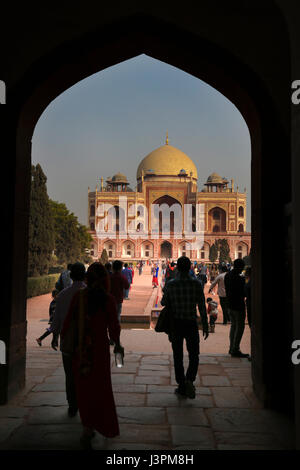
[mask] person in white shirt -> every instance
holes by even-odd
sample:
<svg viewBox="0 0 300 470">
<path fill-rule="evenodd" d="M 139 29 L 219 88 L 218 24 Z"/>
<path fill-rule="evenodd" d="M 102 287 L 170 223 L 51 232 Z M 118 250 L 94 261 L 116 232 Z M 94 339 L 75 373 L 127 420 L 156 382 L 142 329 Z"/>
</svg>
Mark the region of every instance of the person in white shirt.
<svg viewBox="0 0 300 470">
<path fill-rule="evenodd" d="M 217 292 L 220 300 L 220 304 L 222 309 L 223 315 L 223 324 L 225 325 L 230 322 L 230 318 L 229 313 L 228 304 L 224 282 L 224 278 L 227 272 L 228 272 L 227 269 L 226 265 L 221 265 L 221 272 L 214 280 L 211 284 L 209 291 L 209 293 L 211 293 L 214 287 L 218 284 L 218 292 Z"/>
</svg>

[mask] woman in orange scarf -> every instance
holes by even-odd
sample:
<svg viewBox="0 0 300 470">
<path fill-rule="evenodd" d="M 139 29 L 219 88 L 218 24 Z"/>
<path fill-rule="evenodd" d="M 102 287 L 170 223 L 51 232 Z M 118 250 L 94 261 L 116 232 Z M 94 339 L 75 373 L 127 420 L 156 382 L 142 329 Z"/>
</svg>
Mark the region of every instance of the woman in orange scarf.
<svg viewBox="0 0 300 470">
<path fill-rule="evenodd" d="M 101 263 L 93 263 L 87 270 L 87 288 L 81 290 L 74 296 L 62 330 L 62 337 L 71 331 L 74 339 L 73 366 L 78 406 L 81 419 L 84 429 L 80 444 L 85 448 L 91 448 L 91 439 L 95 435 L 94 430 L 109 438 L 119 435 L 119 428 L 111 381 L 109 338 L 116 344 L 115 352 L 125 353 L 120 344 L 120 326 L 118 320 L 115 299 L 109 294 L 110 280 L 107 271 Z"/>
</svg>

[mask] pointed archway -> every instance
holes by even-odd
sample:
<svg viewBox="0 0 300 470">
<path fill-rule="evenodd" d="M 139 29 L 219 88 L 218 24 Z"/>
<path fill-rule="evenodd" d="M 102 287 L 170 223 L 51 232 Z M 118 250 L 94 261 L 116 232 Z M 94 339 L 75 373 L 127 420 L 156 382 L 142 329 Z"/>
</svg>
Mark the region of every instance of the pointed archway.
<svg viewBox="0 0 300 470">
<path fill-rule="evenodd" d="M 162 258 L 171 259 L 172 257 L 173 252 L 173 248 L 171 243 L 167 241 L 165 241 L 161 244 L 160 249 L 160 257 Z"/>
</svg>

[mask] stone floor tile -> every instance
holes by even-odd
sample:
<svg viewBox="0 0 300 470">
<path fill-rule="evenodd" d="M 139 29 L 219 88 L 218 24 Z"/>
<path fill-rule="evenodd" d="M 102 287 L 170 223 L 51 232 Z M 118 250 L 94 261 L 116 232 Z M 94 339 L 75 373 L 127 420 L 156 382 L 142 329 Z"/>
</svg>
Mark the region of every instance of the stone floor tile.
<svg viewBox="0 0 300 470">
<path fill-rule="evenodd" d="M 63 367 L 59 367 L 51 374 L 54 376 L 63 376 L 65 375 Z"/>
<path fill-rule="evenodd" d="M 155 354 L 151 352 L 149 355 L 149 353 L 145 353 L 145 355 L 143 355 L 142 360 L 141 358 L 142 363 L 152 363 L 150 362 L 154 361 L 154 363 L 159 363 L 155 361 L 159 361 L 161 360 L 165 361 L 169 361 L 170 359 L 170 355 L 162 354 L 161 354 L 157 352 Z"/>
<path fill-rule="evenodd" d="M 23 403 L 23 406 L 55 406 L 66 405 L 66 393 L 64 392 L 31 392 L 25 399 Z"/>
<path fill-rule="evenodd" d="M 290 425 L 289 421 L 286 417 L 272 411 L 263 409 L 231 409 L 213 408 L 206 411 L 208 418 L 214 431 L 244 433 L 252 433 L 273 434 L 279 442 L 291 441 L 290 434 L 292 429 Z"/>
<path fill-rule="evenodd" d="M 148 393 L 174 393 L 174 391 L 176 387 L 173 385 L 161 386 L 163 385 L 148 385 L 147 388 Z M 196 387 L 196 395 L 211 395 L 211 390 L 207 387 L 203 387 L 199 386 L 201 387 Z"/>
<path fill-rule="evenodd" d="M 160 407 L 137 407 L 129 406 L 131 407 L 122 406 L 117 407 L 117 411 L 119 423 L 138 424 L 146 424 L 144 425 L 153 424 L 166 424 L 166 414 L 164 408 Z"/>
<path fill-rule="evenodd" d="M 117 368 L 114 362 L 111 370 L 112 373 L 125 374 L 132 373 L 136 373 L 136 372 L 138 368 L 139 364 L 135 362 L 126 362 L 126 357 L 124 360 L 124 366 L 120 368 Z"/>
<path fill-rule="evenodd" d="M 116 392 L 115 394 L 114 392 L 114 397 L 116 406 L 145 406 L 145 402 L 146 398 L 145 394 L 131 393 L 122 393 Z"/>
<path fill-rule="evenodd" d="M 173 385 L 177 385 L 176 379 L 175 376 L 175 372 L 173 368 L 171 370 L 171 384 Z M 196 386 L 200 386 L 201 384 L 200 376 L 198 374 L 195 379 L 194 384 Z M 186 373 L 188 366 L 185 366 L 184 369 Z"/>
<path fill-rule="evenodd" d="M 140 354 L 136 354 L 128 353 L 125 352 L 126 363 L 129 362 L 133 362 L 137 363 L 141 360 L 142 356 Z"/>
<path fill-rule="evenodd" d="M 65 384 L 65 376 L 58 375 L 56 376 L 51 375 L 51 376 L 45 378 L 44 381 L 45 384 Z"/>
<path fill-rule="evenodd" d="M 111 376 L 112 384 L 133 384 L 134 382 L 134 375 L 132 374 L 112 374 Z"/>
<path fill-rule="evenodd" d="M 143 357 L 143 358 L 141 361 L 141 365 L 147 365 L 145 364 L 152 365 L 168 365 L 170 364 L 170 360 L 169 359 L 155 358 Z"/>
<path fill-rule="evenodd" d="M 109 442 L 105 448 L 105 450 L 110 450 L 108 451 L 115 450 L 151 450 L 149 451 L 158 450 L 168 450 L 171 448 L 168 446 L 162 446 L 158 444 L 154 444 L 132 443 L 128 443 L 120 441 L 116 442 L 111 440 L 111 442 Z M 146 454 L 143 458 L 147 458 Z"/>
<path fill-rule="evenodd" d="M 231 379 L 231 382 L 233 386 L 242 387 L 251 387 L 252 383 L 252 380 L 249 378 L 240 378 L 238 379 Z"/>
<path fill-rule="evenodd" d="M 113 384 L 113 388 L 112 386 L 114 392 L 125 393 L 146 393 L 146 385 L 144 385 L 138 384 L 140 385 L 134 384 Z"/>
<path fill-rule="evenodd" d="M 169 428 L 167 425 L 163 426 L 155 425 L 121 424 L 120 425 L 120 436 L 114 439 L 114 443 L 117 444 L 117 441 L 126 443 L 133 443 L 137 445 L 142 444 L 142 445 L 149 444 L 155 449 L 157 445 L 164 446 L 169 446 L 170 440 Z"/>
<path fill-rule="evenodd" d="M 213 387 L 211 388 L 213 395 L 214 399 L 217 407 L 226 408 L 250 408 L 251 406 L 245 395 L 242 390 L 238 387 Z"/>
<path fill-rule="evenodd" d="M 27 408 L 19 406 L 6 405 L 4 406 L 0 406 L 0 419 L 3 418 L 22 418 L 28 414 L 29 412 L 29 408 Z"/>
<path fill-rule="evenodd" d="M 188 425 L 205 426 L 209 426 L 208 420 L 202 408 L 183 408 L 171 407 L 166 409 L 167 413 L 168 423 L 172 425 Z"/>
<path fill-rule="evenodd" d="M 252 408 L 261 409 L 263 409 L 263 405 L 262 402 L 260 402 L 254 392 L 251 383 L 251 386 L 244 387 L 242 388 L 244 393 L 248 400 L 251 405 Z"/>
<path fill-rule="evenodd" d="M 39 377 L 45 377 L 45 369 L 43 368 L 29 368 L 29 366 L 26 370 L 26 377 L 38 376 Z M 50 370 L 49 375 L 53 373 L 53 371 L 51 371 Z"/>
<path fill-rule="evenodd" d="M 47 383 L 39 384 L 35 385 L 32 389 L 33 392 L 47 392 L 56 391 L 65 392 L 65 384 L 64 382 L 60 382 L 58 383 Z"/>
<path fill-rule="evenodd" d="M 274 439 L 274 435 L 270 434 L 239 432 L 234 433 L 228 432 L 216 432 L 215 436 L 218 448 L 219 449 L 244 449 L 248 449 L 252 448 L 264 450 L 280 450 L 284 449 L 283 444 Z"/>
<path fill-rule="evenodd" d="M 251 369 L 247 368 L 243 368 L 237 367 L 239 368 L 224 368 L 224 372 L 231 378 L 237 379 L 240 378 L 247 378 L 251 379 Z"/>
<path fill-rule="evenodd" d="M 241 358 L 235 357 L 231 357 L 229 354 L 228 356 L 224 355 L 218 357 L 218 361 L 221 363 L 232 363 L 230 364 L 237 363 L 242 363 L 242 362 Z"/>
<path fill-rule="evenodd" d="M 75 423 L 71 425 L 60 424 L 62 425 L 30 425 L 22 426 L 14 432 L 13 436 L 7 441 L 5 449 L 9 450 L 61 450 L 59 449 L 68 450 L 75 450 L 80 449 L 80 445 L 79 441 L 82 431 L 82 425 L 78 423 Z"/>
<path fill-rule="evenodd" d="M 37 384 L 38 383 L 42 383 L 45 379 L 45 375 L 29 375 L 27 376 L 26 374 L 26 380 L 25 378 L 26 385 L 28 382 Z"/>
<path fill-rule="evenodd" d="M 203 364 L 198 366 L 198 372 L 200 376 L 205 375 L 224 375 L 224 370 L 222 366 L 217 364 Z"/>
<path fill-rule="evenodd" d="M 207 375 L 209 376 L 201 376 L 201 380 L 203 385 L 208 387 L 213 386 L 230 386 L 230 383 L 227 377 L 225 376 L 211 375 Z"/>
<path fill-rule="evenodd" d="M 218 361 L 216 357 L 212 356 L 202 356 L 200 352 L 199 361 L 199 365 L 206 364 L 218 364 Z"/>
<path fill-rule="evenodd" d="M 165 377 L 169 377 L 170 379 L 171 374 L 169 370 L 145 370 L 139 369 L 138 374 L 138 376 L 144 376 Z"/>
<path fill-rule="evenodd" d="M 190 446 L 196 446 L 199 450 L 206 449 L 215 449 L 216 447 L 213 434 L 211 430 L 205 427 L 198 426 L 176 425 L 172 425 L 171 427 L 172 443 L 174 447 L 179 446 L 183 447 Z"/>
<path fill-rule="evenodd" d="M 80 423 L 79 413 L 74 417 L 70 418 L 68 415 L 68 406 L 43 406 L 41 407 L 35 407 L 31 408 L 27 421 L 30 424 L 37 424 L 41 425 L 54 424 L 60 425 L 61 424 L 69 424 Z"/>
<path fill-rule="evenodd" d="M 154 406 L 170 407 L 171 406 L 179 406 L 181 400 L 186 400 L 186 399 L 175 394 L 173 388 L 173 393 L 151 393 L 147 394 L 147 406 L 151 407 Z"/>
<path fill-rule="evenodd" d="M 139 370 L 144 370 L 161 371 L 168 371 L 170 370 L 170 366 L 168 365 L 154 364 L 150 364 L 148 363 L 144 364 L 142 363 L 139 368 Z"/>
<path fill-rule="evenodd" d="M 169 377 L 153 376 L 137 376 L 135 379 L 135 383 L 137 384 L 156 385 L 169 385 L 170 383 L 170 379 Z"/>
<path fill-rule="evenodd" d="M 197 393 L 195 399 L 189 399 L 181 400 L 179 406 L 185 408 L 212 408 L 214 405 L 213 401 L 211 396 L 201 395 L 197 395 Z M 197 388 L 196 391 L 197 392 Z"/>
<path fill-rule="evenodd" d="M 1 448 L 3 443 L 9 438 L 12 433 L 24 423 L 24 421 L 22 417 L 17 418 L 13 417 L 1 417 L 0 420 L 0 450 Z"/>
</svg>

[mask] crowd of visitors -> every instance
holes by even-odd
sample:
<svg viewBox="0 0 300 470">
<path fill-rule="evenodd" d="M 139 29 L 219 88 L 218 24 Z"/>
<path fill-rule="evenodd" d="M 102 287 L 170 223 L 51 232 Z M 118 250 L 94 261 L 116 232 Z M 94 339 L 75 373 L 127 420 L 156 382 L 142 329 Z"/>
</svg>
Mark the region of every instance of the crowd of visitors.
<svg viewBox="0 0 300 470">
<path fill-rule="evenodd" d="M 51 347 L 57 351 L 59 338 L 65 375 L 66 395 L 69 407 L 67 412 L 71 418 L 79 411 L 83 427 L 81 442 L 82 448 L 89 449 L 96 430 L 108 438 L 119 435 L 119 428 L 111 382 L 110 359 L 110 345 L 114 345 L 114 353 L 124 355 L 124 350 L 120 344 L 121 318 L 123 300 L 128 299 L 134 276 L 134 267 L 116 259 L 112 264 L 108 263 L 104 266 L 97 262 L 90 265 L 87 271 L 82 263 L 73 263 L 61 274 L 52 295 L 49 311 L 49 326 L 44 334 L 36 340 L 41 347 L 43 339 L 52 333 L 53 337 Z M 172 346 L 176 381 L 178 385 L 175 392 L 182 397 L 195 398 L 195 390 L 194 383 L 197 373 L 199 361 L 199 322 L 206 340 L 210 332 L 214 334 L 216 321 L 218 317 L 218 302 L 208 295 L 213 294 L 216 286 L 223 317 L 223 325 L 230 324 L 229 341 L 229 354 L 233 357 L 249 357 L 240 351 L 240 343 L 243 335 L 247 309 L 248 323 L 251 328 L 251 268 L 247 268 L 245 274 L 241 274 L 245 267 L 243 259 L 235 259 L 233 266 L 226 264 L 208 266 L 204 263 L 191 262 L 186 256 L 182 256 L 175 262 L 171 260 L 151 263 L 151 272 L 153 289 L 159 287 L 159 273 L 161 268 L 162 292 L 161 305 L 165 306 L 171 322 L 171 332 L 169 336 Z M 184 371 L 183 356 L 183 343 L 185 339 L 189 360 L 187 371 Z M 144 261 L 139 261 L 136 266 L 140 276 L 143 271 Z M 207 291 L 206 307 L 204 291 L 207 283 L 209 287 Z"/>
</svg>

